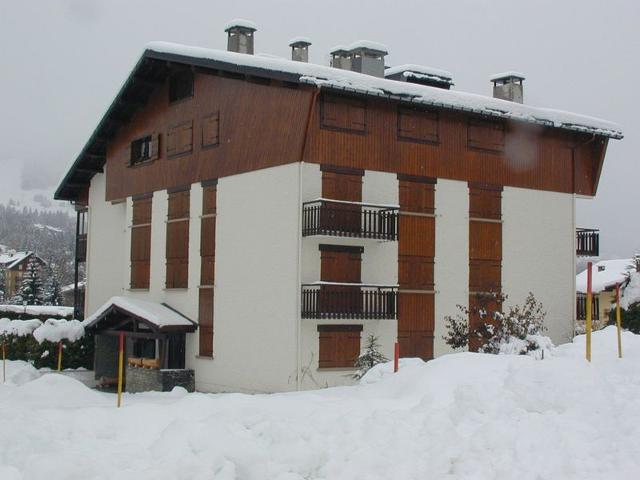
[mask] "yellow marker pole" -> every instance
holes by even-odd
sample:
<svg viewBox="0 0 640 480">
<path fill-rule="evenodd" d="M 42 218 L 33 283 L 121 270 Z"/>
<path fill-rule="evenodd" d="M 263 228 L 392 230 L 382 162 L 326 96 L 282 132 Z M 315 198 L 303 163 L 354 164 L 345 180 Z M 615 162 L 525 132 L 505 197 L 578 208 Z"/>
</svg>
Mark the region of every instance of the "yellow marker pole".
<svg viewBox="0 0 640 480">
<path fill-rule="evenodd" d="M 117 397 L 117 407 L 119 408 L 121 405 L 122 394 L 123 378 L 124 340 L 124 333 L 120 333 L 119 340 L 118 366 L 118 374 Z"/>
<path fill-rule="evenodd" d="M 586 360 L 591 362 L 591 347 L 592 325 L 592 262 L 588 262 L 587 267 L 587 288 L 586 311 Z"/>
<path fill-rule="evenodd" d="M 617 335 L 618 353 L 618 357 L 622 359 L 622 353 L 621 330 L 621 317 L 620 294 L 620 284 L 616 284 L 616 317 Z"/>
<path fill-rule="evenodd" d="M 57 370 L 59 373 L 62 369 L 62 354 L 63 350 L 62 345 L 62 341 L 59 341 L 58 344 L 58 351 L 57 366 Z"/>
</svg>

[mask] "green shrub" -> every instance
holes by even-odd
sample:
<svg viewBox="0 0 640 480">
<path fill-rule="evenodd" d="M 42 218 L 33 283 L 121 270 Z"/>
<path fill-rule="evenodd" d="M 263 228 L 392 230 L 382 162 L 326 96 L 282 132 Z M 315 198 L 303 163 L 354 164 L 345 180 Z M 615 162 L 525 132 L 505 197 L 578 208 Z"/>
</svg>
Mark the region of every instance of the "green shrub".
<svg viewBox="0 0 640 480">
<path fill-rule="evenodd" d="M 32 335 L 19 336 L 13 335 L 5 335 L 0 338 L 5 342 L 7 359 L 12 360 L 23 360 L 32 364 L 37 368 L 46 368 L 57 369 L 58 346 L 57 343 L 46 341 L 40 344 L 36 341 Z M 93 360 L 94 342 L 92 334 L 86 333 L 84 337 L 75 342 L 63 341 L 63 347 L 62 368 L 82 368 L 93 369 Z"/>
</svg>

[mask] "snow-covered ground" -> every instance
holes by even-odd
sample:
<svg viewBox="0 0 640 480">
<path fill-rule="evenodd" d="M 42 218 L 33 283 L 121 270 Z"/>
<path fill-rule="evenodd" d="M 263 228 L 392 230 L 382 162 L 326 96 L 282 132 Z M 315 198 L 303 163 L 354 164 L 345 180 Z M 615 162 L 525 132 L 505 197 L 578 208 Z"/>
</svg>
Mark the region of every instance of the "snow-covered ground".
<svg viewBox="0 0 640 480">
<path fill-rule="evenodd" d="M 466 353 L 445 356 L 426 364 L 415 360 L 404 361 L 398 374 L 391 374 L 388 364 L 369 374 L 361 385 L 297 393 L 266 395 L 219 394 L 153 393 L 124 395 L 124 407 L 116 410 L 114 395 L 90 390 L 72 377 L 41 373 L 19 361 L 8 363 L 8 383 L 0 387 L 0 478 L 4 480 L 25 479 L 271 479 L 275 480 L 314 479 L 640 479 L 640 457 L 637 452 L 640 441 L 640 336 L 624 333 L 624 359 L 617 359 L 614 327 L 594 333 L 593 363 L 584 361 L 584 337 L 555 349 L 541 361 L 531 357 Z"/>
</svg>

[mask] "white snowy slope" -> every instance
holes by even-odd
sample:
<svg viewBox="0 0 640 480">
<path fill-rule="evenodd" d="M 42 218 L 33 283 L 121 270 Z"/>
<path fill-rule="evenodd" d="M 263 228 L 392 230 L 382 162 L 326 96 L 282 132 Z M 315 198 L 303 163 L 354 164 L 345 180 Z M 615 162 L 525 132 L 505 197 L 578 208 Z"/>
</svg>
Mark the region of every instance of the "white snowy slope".
<svg viewBox="0 0 640 480">
<path fill-rule="evenodd" d="M 28 365 L 9 362 L 10 381 L 0 387 L 0 479 L 9 479 L 187 479 L 301 480 L 306 479 L 521 479 L 639 479 L 640 459 L 636 452 L 640 436 L 640 369 L 640 337 L 626 332 L 623 337 L 625 358 L 617 359 L 614 328 L 594 333 L 592 364 L 584 361 L 584 338 L 560 347 L 543 360 L 520 356 L 463 353 L 444 356 L 426 364 L 417 360 L 403 360 L 399 374 L 390 374 L 390 365 L 376 370 L 358 386 L 297 393 L 265 395 L 217 394 L 188 394 L 178 389 L 170 393 L 124 394 L 124 407 L 116 410 L 114 395 L 92 391 L 74 379 L 51 373 L 29 381 L 37 375 Z"/>
</svg>

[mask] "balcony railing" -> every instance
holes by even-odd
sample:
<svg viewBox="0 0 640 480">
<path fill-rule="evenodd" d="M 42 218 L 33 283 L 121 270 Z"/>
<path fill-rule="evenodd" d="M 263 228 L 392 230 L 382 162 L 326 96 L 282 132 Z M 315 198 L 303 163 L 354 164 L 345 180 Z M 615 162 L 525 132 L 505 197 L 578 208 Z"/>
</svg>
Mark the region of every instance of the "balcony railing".
<svg viewBox="0 0 640 480">
<path fill-rule="evenodd" d="M 595 229 L 588 229 L 578 228 L 576 231 L 576 256 L 599 256 L 599 230 Z"/>
<path fill-rule="evenodd" d="M 302 236 L 322 235 L 367 238 L 387 240 L 397 240 L 397 222 L 398 210 L 397 206 L 367 204 L 356 202 L 346 202 L 334 200 L 319 199 L 314 201 L 303 203 Z"/>
<path fill-rule="evenodd" d="M 87 246 L 87 234 L 79 234 L 76 238 L 76 252 L 75 250 L 76 257 L 76 261 L 81 262 L 86 262 Z"/>
<path fill-rule="evenodd" d="M 587 296 L 583 294 L 578 294 L 576 298 L 576 314 L 577 320 L 586 320 L 586 316 Z M 599 320 L 599 297 L 595 295 L 592 295 L 592 320 Z"/>
<path fill-rule="evenodd" d="M 317 284 L 308 284 L 302 285 L 302 318 L 333 319 L 395 319 L 397 315 L 397 298 L 398 288 L 393 286 L 384 286 L 322 282 Z"/>
</svg>

